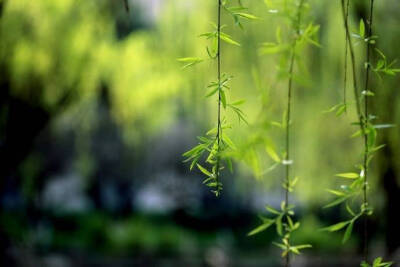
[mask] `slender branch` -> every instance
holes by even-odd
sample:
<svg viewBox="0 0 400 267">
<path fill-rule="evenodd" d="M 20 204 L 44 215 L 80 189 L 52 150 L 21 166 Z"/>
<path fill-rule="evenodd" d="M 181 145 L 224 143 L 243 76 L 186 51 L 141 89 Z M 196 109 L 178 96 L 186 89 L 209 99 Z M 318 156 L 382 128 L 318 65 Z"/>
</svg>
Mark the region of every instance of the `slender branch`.
<svg viewBox="0 0 400 267">
<path fill-rule="evenodd" d="M 217 42 L 217 77 L 219 89 L 218 92 L 218 108 L 217 129 L 217 133 L 216 137 L 217 141 L 217 155 L 216 174 L 217 190 L 218 192 L 219 182 L 219 178 L 220 158 L 220 154 L 219 156 L 220 148 L 220 142 L 222 133 L 221 120 L 221 41 L 220 37 L 221 33 L 221 8 L 222 4 L 221 0 L 217 0 L 218 2 L 218 9 Z"/>
<path fill-rule="evenodd" d="M 286 169 L 285 182 L 286 186 L 285 191 L 285 210 L 289 204 L 289 191 L 291 163 L 290 160 L 290 133 L 291 110 L 292 102 L 293 80 L 293 75 L 295 58 L 298 36 L 300 35 L 301 19 L 301 13 L 304 2 L 304 0 L 300 0 L 297 13 L 296 29 L 296 36 L 292 44 L 291 51 L 289 71 L 288 90 L 286 122 L 286 155 L 285 159 L 286 163 Z M 286 267 L 290 266 L 290 253 L 287 253 L 285 259 L 285 265 Z"/>
<path fill-rule="evenodd" d="M 368 163 L 368 136 L 366 133 L 366 128 L 368 124 L 368 117 L 369 115 L 367 94 L 364 95 L 364 114 L 362 114 L 361 107 L 360 98 L 357 81 L 356 70 L 356 65 L 353 46 L 350 36 L 348 22 L 346 18 L 346 12 L 345 7 L 344 0 L 341 0 L 342 4 L 342 10 L 343 18 L 345 22 L 346 38 L 347 38 L 351 56 L 352 67 L 353 73 L 353 84 L 356 101 L 357 114 L 358 114 L 361 131 L 364 136 L 364 156 L 363 165 L 364 173 L 363 196 L 363 207 L 366 208 L 368 204 L 367 193 L 367 185 Z M 368 238 L 367 219 L 364 213 L 364 235 L 363 239 L 364 247 L 364 261 L 367 262 L 368 260 Z M 370 44 L 368 41 L 367 46 L 367 64 L 365 86 L 365 91 L 368 91 L 369 85 L 369 78 L 370 66 L 369 62 L 370 56 Z M 374 0 L 371 0 L 370 11 L 368 34 L 367 38 L 372 37 L 372 27 Z"/>
<path fill-rule="evenodd" d="M 346 105 L 347 103 L 347 94 L 346 96 L 347 90 L 347 85 L 348 59 L 348 34 L 346 30 L 345 43 L 345 49 L 344 68 L 344 76 L 343 95 L 343 104 Z M 345 13 L 345 20 L 348 24 L 349 13 L 349 10 L 350 0 L 346 0 Z M 345 110 L 346 112 L 347 110 L 347 106 Z M 342 4 L 344 4 L 343 1 Z"/>
<path fill-rule="evenodd" d="M 349 48 L 352 68 L 353 82 L 353 86 L 356 104 L 356 109 L 359 120 L 361 130 L 364 134 L 364 124 L 363 115 L 361 111 L 360 95 L 359 93 L 356 68 L 356 63 L 353 45 L 351 38 L 348 22 L 348 20 L 346 20 L 345 1 L 346 0 L 341 0 L 342 6 L 342 13 L 345 26 L 346 36 L 346 37 L 348 41 L 348 46 Z"/>
<path fill-rule="evenodd" d="M 368 156 L 369 152 L 368 143 L 368 135 L 364 132 L 364 146 L 365 150 L 364 155 L 364 160 L 363 164 L 364 168 L 364 173 L 363 196 L 363 202 L 365 208 L 368 204 L 367 194 L 368 172 Z M 367 65 L 366 65 L 365 88 L 366 93 L 369 89 L 369 85 L 370 63 L 370 47 L 371 45 L 368 39 L 366 53 L 366 61 Z M 368 259 L 368 232 L 367 217 L 368 216 L 364 215 L 364 259 L 367 263 Z M 374 4 L 374 0 L 370 0 L 370 9 L 369 20 L 367 21 L 368 29 L 368 34 L 367 38 L 369 39 L 372 35 L 373 17 Z M 367 127 L 368 123 L 369 115 L 368 94 L 364 94 L 364 112 L 365 116 L 364 127 Z"/>
</svg>

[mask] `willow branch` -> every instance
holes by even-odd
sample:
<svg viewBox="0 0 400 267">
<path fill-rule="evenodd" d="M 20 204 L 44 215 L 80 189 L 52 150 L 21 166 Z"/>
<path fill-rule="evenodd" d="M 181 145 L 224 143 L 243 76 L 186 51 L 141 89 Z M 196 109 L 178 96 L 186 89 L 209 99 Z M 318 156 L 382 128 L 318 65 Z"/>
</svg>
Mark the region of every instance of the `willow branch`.
<svg viewBox="0 0 400 267">
<path fill-rule="evenodd" d="M 217 77 L 219 89 L 218 92 L 218 104 L 217 133 L 216 137 L 217 141 L 217 153 L 216 176 L 217 188 L 219 187 L 218 182 L 219 184 L 219 179 L 220 157 L 220 142 L 222 134 L 221 119 L 221 65 L 221 37 L 220 39 L 221 33 L 221 7 L 222 5 L 221 0 L 217 0 L 218 2 L 218 9 L 217 42 Z"/>
<path fill-rule="evenodd" d="M 346 30 L 345 39 L 345 48 L 344 67 L 344 75 L 343 94 L 343 104 L 346 105 L 347 103 L 347 81 L 348 63 L 348 34 Z M 342 8 L 345 8 L 345 20 L 348 24 L 349 10 L 350 0 L 346 0 L 346 6 Z M 344 4 L 342 1 L 342 5 Z M 347 107 L 345 110 L 347 111 Z"/>
<path fill-rule="evenodd" d="M 356 67 L 356 63 L 353 44 L 351 38 L 348 22 L 346 19 L 345 3 L 344 1 L 346 0 L 341 0 L 342 6 L 342 13 L 345 26 L 346 36 L 348 43 L 348 49 L 349 47 L 352 68 L 353 82 L 353 86 L 354 94 L 356 102 L 356 109 L 359 120 L 361 130 L 364 134 L 364 124 L 363 115 L 361 111 L 361 107 L 359 90 L 358 86 L 357 77 Z"/>
<path fill-rule="evenodd" d="M 301 13 L 304 2 L 304 0 L 301 0 L 299 4 L 297 14 L 296 29 L 296 36 L 294 40 L 291 48 L 291 52 L 289 70 L 288 90 L 286 122 L 286 155 L 285 159 L 286 163 L 286 169 L 285 182 L 286 186 L 285 191 L 285 208 L 287 208 L 289 204 L 289 195 L 290 173 L 291 168 L 290 151 L 290 133 L 291 135 L 290 129 L 291 113 L 292 99 L 293 83 L 293 79 L 294 65 L 297 45 L 297 41 L 299 37 L 300 33 L 301 21 Z M 285 266 L 288 267 L 290 264 L 290 256 L 288 252 L 285 257 Z"/>
<path fill-rule="evenodd" d="M 368 39 L 366 53 L 366 64 L 365 89 L 364 87 L 365 92 L 369 92 L 369 85 L 370 63 L 370 49 L 371 45 L 369 39 L 372 35 L 373 20 L 374 0 L 370 0 L 370 9 L 369 20 L 367 21 L 368 29 Z M 364 168 L 364 173 L 363 196 L 363 202 L 365 208 L 368 204 L 367 193 L 368 171 L 368 156 L 369 152 L 368 143 L 368 135 L 364 132 L 364 146 L 365 150 L 364 155 L 364 160 L 363 164 Z M 367 217 L 368 216 L 364 215 L 364 259 L 367 263 L 368 259 L 368 236 Z M 364 112 L 365 116 L 364 127 L 367 127 L 369 115 L 368 94 L 364 94 Z"/>
</svg>

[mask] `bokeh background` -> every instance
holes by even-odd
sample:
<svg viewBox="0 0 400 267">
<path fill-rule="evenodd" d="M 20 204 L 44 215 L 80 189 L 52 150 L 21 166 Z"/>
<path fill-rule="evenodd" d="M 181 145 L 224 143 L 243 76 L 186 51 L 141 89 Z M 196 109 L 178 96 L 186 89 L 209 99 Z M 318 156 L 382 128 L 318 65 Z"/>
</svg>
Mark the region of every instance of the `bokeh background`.
<svg viewBox="0 0 400 267">
<path fill-rule="evenodd" d="M 279 57 L 272 55 L 260 56 L 259 49 L 263 42 L 274 41 L 276 28 L 283 23 L 282 17 L 270 11 L 262 0 L 241 0 L 260 20 L 244 23 L 245 31 L 240 30 L 226 14 L 222 18 L 228 32 L 243 45 L 239 48 L 222 44 L 222 70 L 233 75 L 231 99 L 246 99 L 243 109 L 250 124 L 238 123 L 234 114 L 225 114 L 234 126 L 230 134 L 239 148 L 234 173 L 224 173 L 224 193 L 217 199 L 202 184 L 202 174 L 183 163 L 182 153 L 196 144 L 196 138 L 215 125 L 216 101 L 204 97 L 207 84 L 215 79 L 215 63 L 208 60 L 185 71 L 176 59 L 189 56 L 206 57 L 206 41 L 197 36 L 211 29 L 210 22 L 216 20 L 216 1 L 194 0 L 129 0 L 129 13 L 121 0 L 0 0 L 0 246 L 1 266 L 240 266 L 280 266 L 280 251 L 270 242 L 278 239 L 273 231 L 267 231 L 254 237 L 246 237 L 247 233 L 259 224 L 257 214 L 265 214 L 264 205 L 278 206 L 283 196 L 281 187 L 282 169 L 266 172 L 273 163 L 263 148 L 263 142 L 273 142 L 279 149 L 283 146 L 282 132 L 272 126 L 271 121 L 280 120 L 285 107 L 286 82 L 278 76 Z M 360 140 L 349 138 L 356 128 L 349 124 L 356 119 L 354 108 L 339 118 L 323 112 L 341 101 L 343 93 L 344 33 L 339 0 L 310 0 L 309 18 L 321 26 L 318 36 L 321 48 L 311 47 L 303 50 L 295 87 L 293 131 L 294 170 L 301 179 L 292 198 L 302 227 L 294 236 L 297 243 L 311 243 L 314 247 L 294 259 L 294 266 L 358 266 L 361 258 L 361 225 L 356 225 L 352 238 L 343 246 L 341 233 L 319 232 L 319 228 L 347 218 L 341 207 L 326 210 L 321 207 L 332 199 L 325 189 L 341 185 L 333 174 L 352 170 L 363 154 Z M 379 141 L 388 145 L 377 154 L 372 164 L 370 200 L 375 208 L 369 222 L 371 255 L 380 255 L 400 262 L 400 233 L 398 216 L 400 200 L 400 161 L 399 127 L 380 131 Z M 391 60 L 400 57 L 400 2 L 396 0 L 376 1 L 375 32 L 379 37 L 377 45 Z M 380 123 L 398 123 L 400 116 L 400 76 L 387 76 L 382 80 L 373 75 L 374 102 L 373 109 Z M 353 0 L 351 9 L 352 27 L 356 33 L 360 17 L 366 17 L 369 0 Z M 364 60 L 364 48 L 360 44 L 356 48 L 361 71 Z M 348 98 L 353 101 L 349 80 Z"/>
</svg>

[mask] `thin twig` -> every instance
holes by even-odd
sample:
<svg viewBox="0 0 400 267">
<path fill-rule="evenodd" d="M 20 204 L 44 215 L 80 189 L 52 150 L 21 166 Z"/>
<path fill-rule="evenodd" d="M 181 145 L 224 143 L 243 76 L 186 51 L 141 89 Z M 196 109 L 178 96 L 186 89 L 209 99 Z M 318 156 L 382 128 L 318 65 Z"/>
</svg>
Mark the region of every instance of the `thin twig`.
<svg viewBox="0 0 400 267">
<path fill-rule="evenodd" d="M 217 133 L 216 137 L 217 141 L 217 155 L 216 174 L 217 192 L 219 189 L 219 178 L 220 158 L 220 154 L 219 156 L 220 148 L 220 142 L 222 133 L 221 120 L 221 87 L 220 89 L 221 83 L 221 41 L 220 37 L 221 33 L 221 7 L 222 5 L 221 0 L 217 0 L 218 2 L 218 9 L 217 42 L 217 76 L 219 89 L 218 92 L 218 108 L 217 129 Z"/>
<path fill-rule="evenodd" d="M 296 32 L 296 36 L 293 42 L 291 50 L 290 64 L 289 69 L 288 92 L 288 96 L 286 120 L 286 155 L 285 159 L 286 163 L 286 169 L 285 182 L 286 186 L 285 191 L 285 209 L 289 206 L 289 191 L 291 162 L 290 161 L 290 132 L 291 110 L 292 102 L 293 80 L 293 75 L 295 58 L 297 43 L 298 38 L 300 34 L 301 20 L 301 13 L 304 2 L 304 0 L 301 0 L 299 4 L 297 13 Z M 290 256 L 288 252 L 285 257 L 285 265 L 286 267 L 290 266 Z"/>
<path fill-rule="evenodd" d="M 364 130 L 363 115 L 361 111 L 360 95 L 359 93 L 356 68 L 356 63 L 353 45 L 351 38 L 348 22 L 346 19 L 345 4 L 345 0 L 341 0 L 342 4 L 342 12 L 343 18 L 345 25 L 346 36 L 348 41 L 348 46 L 349 48 L 352 68 L 353 82 L 354 96 L 355 94 L 356 109 L 360 124 L 361 131 L 364 133 L 365 132 Z"/>
<path fill-rule="evenodd" d="M 368 39 L 366 53 L 366 65 L 365 88 L 365 92 L 369 91 L 369 84 L 370 62 L 370 44 L 369 39 L 372 35 L 373 17 L 374 4 L 374 0 L 370 0 L 370 9 L 369 20 L 367 21 L 368 29 Z M 368 135 L 364 132 L 364 145 L 365 149 L 363 166 L 364 164 L 364 173 L 363 196 L 363 202 L 365 208 L 368 204 L 367 194 L 368 172 L 368 156 L 369 152 L 368 143 Z M 368 233 L 367 216 L 365 213 L 364 218 L 364 261 L 368 262 Z M 368 94 L 366 93 L 364 95 L 364 111 L 365 117 L 364 126 L 367 127 L 368 123 L 369 115 Z"/>
<path fill-rule="evenodd" d="M 347 100 L 347 82 L 348 56 L 348 34 L 346 30 L 345 43 L 345 48 L 344 67 L 344 75 L 343 94 L 343 103 L 345 106 L 345 112 L 347 112 L 347 106 L 346 108 Z M 350 0 L 346 0 L 345 15 L 345 19 L 348 23 Z"/>
</svg>

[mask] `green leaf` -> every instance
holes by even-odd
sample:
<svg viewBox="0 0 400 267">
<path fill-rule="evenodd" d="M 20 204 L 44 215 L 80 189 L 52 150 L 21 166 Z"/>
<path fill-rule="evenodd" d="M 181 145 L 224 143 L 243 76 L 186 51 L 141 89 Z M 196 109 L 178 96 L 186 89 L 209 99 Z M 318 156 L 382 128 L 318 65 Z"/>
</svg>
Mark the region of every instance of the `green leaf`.
<svg viewBox="0 0 400 267">
<path fill-rule="evenodd" d="M 332 232 L 337 231 L 347 226 L 350 222 L 351 221 L 343 221 L 345 222 L 340 222 L 336 224 L 326 227 L 321 229 L 321 231 L 327 231 Z"/>
<path fill-rule="evenodd" d="M 346 204 L 346 209 L 350 214 L 350 216 L 351 214 L 354 218 L 356 215 L 349 205 L 348 204 L 347 202 Z"/>
<path fill-rule="evenodd" d="M 233 106 L 238 106 L 243 104 L 247 101 L 245 99 L 241 99 L 243 100 L 239 100 L 231 103 L 229 104 Z"/>
<path fill-rule="evenodd" d="M 226 42 L 227 43 L 238 46 L 241 46 L 239 42 L 235 41 L 229 36 L 225 34 L 222 34 L 221 32 L 220 39 Z"/>
<path fill-rule="evenodd" d="M 342 241 L 343 245 L 346 241 L 347 242 L 351 235 L 353 227 L 354 221 L 351 221 L 349 225 L 347 227 L 343 237 Z"/>
<path fill-rule="evenodd" d="M 267 42 L 268 43 L 263 43 L 261 49 L 260 47 L 259 53 L 263 55 L 268 54 L 275 54 L 284 52 L 290 49 L 290 46 L 286 44 L 278 44 Z"/>
<path fill-rule="evenodd" d="M 231 158 L 227 157 L 229 158 L 226 158 L 227 165 L 230 172 L 233 173 L 233 166 Z"/>
<path fill-rule="evenodd" d="M 359 35 L 363 38 L 365 38 L 365 25 L 363 19 L 360 20 L 359 31 Z"/>
<path fill-rule="evenodd" d="M 357 137 L 362 135 L 362 130 L 359 130 L 357 131 L 351 135 L 351 138 Z"/>
<path fill-rule="evenodd" d="M 351 196 L 348 195 L 338 198 L 332 202 L 324 206 L 323 208 L 328 208 L 338 205 L 347 200 L 347 199 Z"/>
<path fill-rule="evenodd" d="M 352 172 L 348 173 L 340 173 L 335 175 L 335 176 L 349 179 L 355 179 L 359 177 L 359 174 L 355 173 L 351 173 Z"/>
<path fill-rule="evenodd" d="M 206 97 L 209 97 L 215 94 L 219 89 L 218 85 L 210 85 L 207 87 L 212 89 L 206 94 Z"/>
<path fill-rule="evenodd" d="M 180 62 L 182 62 L 187 63 L 201 61 L 199 62 L 204 61 L 200 58 L 194 57 L 185 57 L 184 58 L 180 58 L 176 59 Z"/>
<path fill-rule="evenodd" d="M 283 228 L 282 223 L 282 215 L 280 215 L 276 218 L 275 222 L 276 226 L 276 230 L 279 235 L 282 236 L 283 233 L 282 228 Z"/>
<path fill-rule="evenodd" d="M 197 145 L 199 146 L 196 146 L 188 151 L 182 154 L 184 157 L 188 157 L 192 155 L 197 153 L 198 151 L 203 150 L 203 146 L 201 145 Z"/>
<path fill-rule="evenodd" d="M 379 257 L 375 259 L 373 263 L 373 267 L 389 267 L 394 263 L 392 262 L 383 262 L 383 259 L 380 257 Z M 367 266 L 369 266 L 368 264 Z"/>
<path fill-rule="evenodd" d="M 256 20 L 259 19 L 259 18 L 251 14 L 240 12 L 236 12 L 238 13 L 234 13 L 234 14 L 244 18 L 252 20 Z"/>
<path fill-rule="evenodd" d="M 221 101 L 223 105 L 224 109 L 226 109 L 226 96 L 224 91 L 222 90 L 220 90 L 220 93 Z"/>
<path fill-rule="evenodd" d="M 186 57 L 184 58 L 178 58 L 177 60 L 180 62 L 186 63 L 182 68 L 184 69 L 188 67 L 192 66 L 199 63 L 203 61 L 203 59 L 195 57 Z"/>
<path fill-rule="evenodd" d="M 233 12 L 243 11 L 249 9 L 242 6 L 233 6 L 235 7 L 230 7 L 226 8 L 228 11 Z"/>
<path fill-rule="evenodd" d="M 338 117 L 344 113 L 344 111 L 345 113 L 347 108 L 345 104 L 341 104 L 338 108 L 335 115 Z"/>
<path fill-rule="evenodd" d="M 375 128 L 369 128 L 368 136 L 367 140 L 368 150 L 372 149 L 374 147 L 376 140 L 377 132 Z"/>
<path fill-rule="evenodd" d="M 237 148 L 231 139 L 224 133 L 222 133 L 222 139 L 231 149 L 236 150 L 237 150 Z"/>
<path fill-rule="evenodd" d="M 332 194 L 333 194 L 337 196 L 344 196 L 345 194 L 343 192 L 335 190 L 328 189 L 326 190 Z"/>
<path fill-rule="evenodd" d="M 204 174 L 210 177 L 214 175 L 211 173 L 206 169 L 199 164 L 196 164 L 199 170 Z"/>
<path fill-rule="evenodd" d="M 274 224 L 274 221 L 272 220 L 265 222 L 261 225 L 256 228 L 247 234 L 248 236 L 252 236 L 257 234 L 263 231 L 264 231 L 272 225 Z"/>
<path fill-rule="evenodd" d="M 300 254 L 300 251 L 295 247 L 290 247 L 289 250 L 298 255 Z"/>
<path fill-rule="evenodd" d="M 273 243 L 274 245 L 282 249 L 282 250 L 286 250 L 287 248 L 287 246 L 286 245 L 274 242 Z"/>
<path fill-rule="evenodd" d="M 341 103 L 342 104 L 337 104 L 328 109 L 323 111 L 323 113 L 330 113 L 338 109 L 339 107 L 345 105 Z"/>
<path fill-rule="evenodd" d="M 203 184 L 207 184 L 214 180 L 214 177 L 210 177 L 206 178 L 203 182 Z"/>
<path fill-rule="evenodd" d="M 302 244 L 304 245 L 300 245 L 294 246 L 298 249 L 312 248 L 312 245 L 308 244 Z"/>
<path fill-rule="evenodd" d="M 267 144 L 265 149 L 268 154 L 275 162 L 280 163 L 281 161 L 280 157 L 279 156 L 276 152 L 272 146 Z"/>
<path fill-rule="evenodd" d="M 377 266 L 381 266 L 380 265 L 382 261 L 382 258 L 380 257 L 379 257 L 375 259 L 373 263 L 373 267 Z"/>
<path fill-rule="evenodd" d="M 369 153 L 372 153 L 377 151 L 386 146 L 387 145 L 383 144 L 378 146 L 377 146 L 371 149 L 370 149 Z"/>
<path fill-rule="evenodd" d="M 380 129 L 389 128 L 396 127 L 396 125 L 394 124 L 377 124 L 373 126 L 375 129 Z"/>
<path fill-rule="evenodd" d="M 264 208 L 266 208 L 266 210 L 274 214 L 278 215 L 282 214 L 277 210 L 268 205 Z"/>
</svg>

